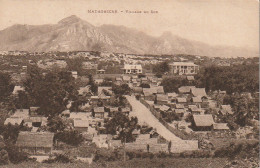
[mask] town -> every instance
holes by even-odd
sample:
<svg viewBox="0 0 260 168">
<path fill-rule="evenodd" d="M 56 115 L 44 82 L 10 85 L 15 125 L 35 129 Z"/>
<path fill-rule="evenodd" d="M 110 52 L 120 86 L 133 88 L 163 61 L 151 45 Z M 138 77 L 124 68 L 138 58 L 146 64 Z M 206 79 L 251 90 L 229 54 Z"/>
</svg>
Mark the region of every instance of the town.
<svg viewBox="0 0 260 168">
<path fill-rule="evenodd" d="M 171 158 L 175 159 L 186 158 L 217 158 L 223 161 L 221 168 L 225 164 L 239 164 L 243 161 L 250 167 L 258 167 L 258 157 L 252 157 L 258 154 L 259 122 L 259 78 L 258 73 L 259 61 L 258 57 L 242 58 L 226 58 L 179 54 L 175 55 L 143 55 L 88 51 L 54 52 L 40 52 L 6 51 L 0 53 L 0 148 L 1 152 L 0 161 L 4 163 L 21 163 L 30 161 L 46 163 L 62 162 L 67 163 L 79 162 L 83 164 L 105 164 L 102 162 L 129 161 L 133 160 L 137 163 L 141 162 L 134 159 Z M 223 158 L 230 156 L 237 157 L 241 153 L 246 157 L 229 163 Z M 249 157 L 242 150 L 247 150 L 253 154 Z"/>
</svg>

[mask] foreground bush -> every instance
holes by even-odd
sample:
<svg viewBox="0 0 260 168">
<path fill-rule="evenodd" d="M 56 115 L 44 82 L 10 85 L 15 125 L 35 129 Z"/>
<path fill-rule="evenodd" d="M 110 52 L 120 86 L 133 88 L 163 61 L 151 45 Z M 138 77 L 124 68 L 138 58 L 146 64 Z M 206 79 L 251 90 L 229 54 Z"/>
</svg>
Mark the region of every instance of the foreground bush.
<svg viewBox="0 0 260 168">
<path fill-rule="evenodd" d="M 19 152 L 18 148 L 16 146 L 8 144 L 5 148 L 6 152 L 7 151 L 10 162 L 11 162 L 15 164 L 16 164 L 20 163 L 24 161 L 28 161 L 29 159 L 28 154 L 24 152 Z"/>
<path fill-rule="evenodd" d="M 239 157 L 243 158 L 250 157 L 258 157 L 259 155 L 259 142 L 255 142 L 251 143 L 247 142 L 242 142 L 244 143 L 240 143 L 236 144 L 232 143 L 228 146 L 230 147 L 224 147 L 219 149 L 215 151 L 214 156 L 217 157 L 227 157 L 232 158 Z"/>
<path fill-rule="evenodd" d="M 53 158 L 49 158 L 49 159 L 43 161 L 43 163 L 71 163 L 73 162 L 73 158 L 70 157 L 68 153 L 67 155 L 66 153 L 64 154 L 56 154 Z"/>
</svg>

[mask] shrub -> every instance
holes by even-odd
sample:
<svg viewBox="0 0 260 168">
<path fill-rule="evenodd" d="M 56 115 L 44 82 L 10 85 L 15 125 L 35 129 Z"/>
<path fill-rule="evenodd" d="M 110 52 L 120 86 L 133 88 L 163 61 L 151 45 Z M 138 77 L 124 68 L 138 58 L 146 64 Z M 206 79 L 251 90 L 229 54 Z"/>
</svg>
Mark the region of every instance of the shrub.
<svg viewBox="0 0 260 168">
<path fill-rule="evenodd" d="M 168 154 L 164 152 L 162 152 L 160 151 L 156 156 L 159 158 L 166 158 Z"/>
<path fill-rule="evenodd" d="M 82 134 L 75 130 L 67 130 L 60 132 L 56 133 L 54 139 L 56 139 L 60 141 L 71 145 L 76 146 L 83 142 L 84 140 L 84 138 Z"/>
<path fill-rule="evenodd" d="M 138 101 L 139 100 L 141 96 L 140 95 L 136 95 L 135 97 Z"/>
<path fill-rule="evenodd" d="M 20 163 L 24 161 L 25 161 L 29 160 L 28 155 L 27 153 L 23 152 L 19 152 L 18 148 L 13 145 L 9 144 L 8 144 L 5 149 L 8 153 L 9 159 L 11 162 L 15 164 Z"/>
<path fill-rule="evenodd" d="M 143 74 L 139 74 L 138 77 L 138 78 L 142 78 L 147 76 Z"/>
<path fill-rule="evenodd" d="M 2 149 L 2 151 L 0 148 L 0 165 L 4 165 L 9 163 L 9 159 L 8 152 L 6 150 Z"/>
<path fill-rule="evenodd" d="M 59 154 L 55 155 L 55 156 L 54 158 L 50 158 L 48 159 L 43 161 L 43 163 L 69 163 L 73 162 L 73 160 L 69 155 L 65 153 L 66 154 Z"/>
<path fill-rule="evenodd" d="M 259 149 L 259 142 L 254 142 L 252 143 L 246 142 L 244 143 L 237 143 L 239 144 L 232 143 L 227 147 L 225 147 L 218 149 L 214 152 L 214 157 L 227 157 L 231 158 L 240 157 L 246 158 L 247 157 L 252 157 L 254 155 L 258 157 Z"/>
</svg>

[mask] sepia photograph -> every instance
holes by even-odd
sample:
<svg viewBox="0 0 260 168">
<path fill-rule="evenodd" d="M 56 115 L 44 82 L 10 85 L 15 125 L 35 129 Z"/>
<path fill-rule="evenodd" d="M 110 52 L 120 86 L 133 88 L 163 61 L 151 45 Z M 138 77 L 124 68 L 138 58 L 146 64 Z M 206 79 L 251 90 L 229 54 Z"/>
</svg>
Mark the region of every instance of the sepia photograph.
<svg viewBox="0 0 260 168">
<path fill-rule="evenodd" d="M 259 0 L 0 0 L 0 167 L 7 168 L 259 168 L 259 163 L 259 14 Z"/>
</svg>

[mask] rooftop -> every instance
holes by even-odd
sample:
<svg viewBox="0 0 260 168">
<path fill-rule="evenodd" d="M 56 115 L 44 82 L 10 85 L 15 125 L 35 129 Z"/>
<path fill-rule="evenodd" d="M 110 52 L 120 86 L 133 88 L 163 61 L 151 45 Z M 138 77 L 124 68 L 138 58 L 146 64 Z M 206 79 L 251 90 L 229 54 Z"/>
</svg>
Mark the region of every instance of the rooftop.
<svg viewBox="0 0 260 168">
<path fill-rule="evenodd" d="M 20 132 L 17 139 L 16 144 L 17 146 L 28 147 L 52 147 L 53 145 L 53 141 L 54 133 L 46 132 Z"/>
<path fill-rule="evenodd" d="M 206 114 L 204 115 L 193 115 L 194 121 L 196 126 L 211 126 L 215 123 L 214 122 L 213 118 L 211 114 Z"/>
</svg>

